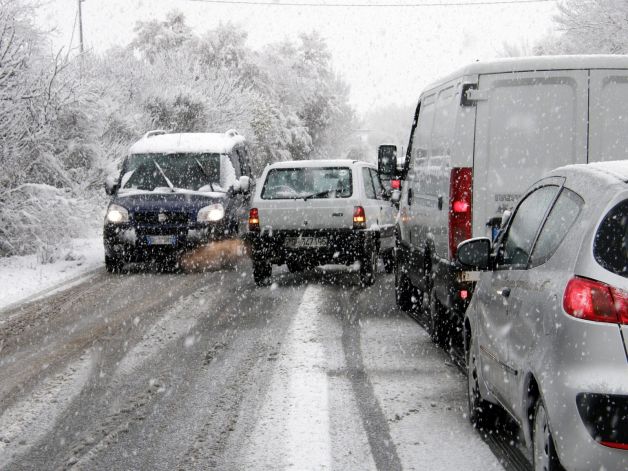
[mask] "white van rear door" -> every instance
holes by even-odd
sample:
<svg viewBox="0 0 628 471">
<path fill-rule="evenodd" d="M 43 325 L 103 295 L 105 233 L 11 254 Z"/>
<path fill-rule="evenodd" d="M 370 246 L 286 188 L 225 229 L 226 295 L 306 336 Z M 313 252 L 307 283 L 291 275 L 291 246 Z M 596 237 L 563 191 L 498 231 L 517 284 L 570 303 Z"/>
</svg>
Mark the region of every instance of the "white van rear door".
<svg viewBox="0 0 628 471">
<path fill-rule="evenodd" d="M 491 235 L 487 222 L 513 206 L 525 189 L 549 170 L 566 164 L 586 162 L 587 136 L 587 88 L 588 70 L 568 70 L 507 73 L 481 76 L 479 80 L 480 100 L 476 102 L 477 110 L 473 178 L 473 237 Z"/>
<path fill-rule="evenodd" d="M 616 160 L 624 160 L 628 158 L 628 70 L 591 70 L 590 87 L 589 162 Z"/>
</svg>

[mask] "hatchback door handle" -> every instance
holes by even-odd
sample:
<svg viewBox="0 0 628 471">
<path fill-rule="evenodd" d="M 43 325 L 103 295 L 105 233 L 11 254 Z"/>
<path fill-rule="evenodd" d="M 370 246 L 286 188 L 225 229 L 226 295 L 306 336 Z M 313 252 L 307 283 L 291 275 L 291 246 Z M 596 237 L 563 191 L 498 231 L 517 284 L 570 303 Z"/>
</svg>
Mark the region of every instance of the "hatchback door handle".
<svg viewBox="0 0 628 471">
<path fill-rule="evenodd" d="M 499 290 L 497 291 L 500 295 L 506 298 L 508 298 L 509 297 L 511 293 L 511 289 L 507 287 L 506 287 Z"/>
</svg>

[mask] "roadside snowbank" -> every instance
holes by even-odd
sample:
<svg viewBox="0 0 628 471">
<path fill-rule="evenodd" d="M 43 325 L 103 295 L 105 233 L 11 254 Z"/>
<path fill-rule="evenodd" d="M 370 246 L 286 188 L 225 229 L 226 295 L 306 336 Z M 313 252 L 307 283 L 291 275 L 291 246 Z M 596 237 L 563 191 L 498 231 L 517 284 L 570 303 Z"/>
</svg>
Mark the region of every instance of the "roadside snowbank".
<svg viewBox="0 0 628 471">
<path fill-rule="evenodd" d="M 0 309 L 40 294 L 44 294 L 56 289 L 59 285 L 68 283 L 102 266 L 104 262 L 104 251 L 101 237 L 84 239 L 73 239 L 68 247 L 61 249 L 59 259 L 53 263 L 41 264 L 37 255 L 14 256 L 0 259 Z"/>
</svg>

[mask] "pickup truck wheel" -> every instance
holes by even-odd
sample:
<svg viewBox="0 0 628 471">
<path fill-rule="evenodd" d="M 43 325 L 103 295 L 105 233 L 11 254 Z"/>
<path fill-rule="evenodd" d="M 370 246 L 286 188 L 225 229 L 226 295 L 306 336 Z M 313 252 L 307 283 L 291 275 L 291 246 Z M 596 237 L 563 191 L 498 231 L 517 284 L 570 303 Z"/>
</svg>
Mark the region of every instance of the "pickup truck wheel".
<svg viewBox="0 0 628 471">
<path fill-rule="evenodd" d="M 123 261 L 119 257 L 111 256 L 105 256 L 105 265 L 107 272 L 112 273 L 120 273 L 124 265 Z"/>
<path fill-rule="evenodd" d="M 259 286 L 262 286 L 266 284 L 272 273 L 272 266 L 270 263 L 261 261 L 253 261 L 253 275 L 255 283 Z"/>
<path fill-rule="evenodd" d="M 378 252 L 376 248 L 373 248 L 365 254 L 361 261 L 360 266 L 360 282 L 363 287 L 370 286 L 374 283 L 376 270 L 377 270 Z"/>
</svg>

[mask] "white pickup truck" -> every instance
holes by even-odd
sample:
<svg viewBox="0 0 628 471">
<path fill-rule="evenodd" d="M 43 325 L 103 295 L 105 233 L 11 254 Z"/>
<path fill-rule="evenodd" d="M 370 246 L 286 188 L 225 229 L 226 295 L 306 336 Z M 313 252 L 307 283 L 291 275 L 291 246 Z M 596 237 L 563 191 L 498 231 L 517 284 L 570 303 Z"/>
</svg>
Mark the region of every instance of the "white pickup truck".
<svg viewBox="0 0 628 471">
<path fill-rule="evenodd" d="M 250 244 L 254 278 L 258 285 L 264 285 L 272 273 L 272 266 L 285 264 L 292 273 L 327 264 L 342 264 L 351 265 L 358 261 L 361 284 L 365 286 L 373 283 L 379 255 L 383 257 L 386 271 L 391 272 L 393 267 L 394 231 L 396 216 L 396 209 L 390 200 L 390 191 L 383 187 L 375 166 L 365 162 L 352 160 L 306 160 L 275 163 L 265 168 L 251 203 L 247 237 Z"/>
</svg>

